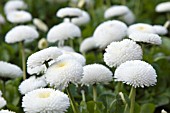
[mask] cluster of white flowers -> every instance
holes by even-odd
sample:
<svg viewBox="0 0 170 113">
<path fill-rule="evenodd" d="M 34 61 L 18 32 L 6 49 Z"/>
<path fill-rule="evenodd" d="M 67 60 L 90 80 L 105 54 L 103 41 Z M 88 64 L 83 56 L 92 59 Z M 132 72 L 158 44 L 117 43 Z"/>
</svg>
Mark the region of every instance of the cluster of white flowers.
<svg viewBox="0 0 170 113">
<path fill-rule="evenodd" d="M 7 110 L 0 110 L 0 113 L 15 113 L 15 112 Z"/>
</svg>

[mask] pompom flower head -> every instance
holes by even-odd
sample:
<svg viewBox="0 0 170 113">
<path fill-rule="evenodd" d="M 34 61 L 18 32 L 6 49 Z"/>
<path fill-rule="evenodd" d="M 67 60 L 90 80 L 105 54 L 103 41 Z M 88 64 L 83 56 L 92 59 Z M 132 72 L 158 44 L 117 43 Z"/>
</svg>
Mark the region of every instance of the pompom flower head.
<svg viewBox="0 0 170 113">
<path fill-rule="evenodd" d="M 47 35 L 47 39 L 48 41 L 53 43 L 57 41 L 59 41 L 66 40 L 70 38 L 72 39 L 76 37 L 80 37 L 81 35 L 81 31 L 79 27 L 69 22 L 64 22 L 58 25 L 56 25 L 50 29 Z"/>
<path fill-rule="evenodd" d="M 62 92 L 60 92 L 60 91 L 48 88 L 40 88 L 42 89 L 37 89 L 30 92 L 25 95 L 22 100 L 22 107 L 23 107 L 25 112 L 28 113 L 62 113 L 66 112 L 67 109 L 70 105 L 68 96 Z"/>
<path fill-rule="evenodd" d="M 67 87 L 70 82 L 74 84 L 76 84 L 80 82 L 82 75 L 83 71 L 83 67 L 82 67 L 81 63 L 77 62 L 76 60 L 70 59 L 66 59 L 58 61 L 50 66 L 47 70 L 45 76 L 47 83 L 51 84 L 50 85 L 50 86 L 54 86 L 55 88 L 64 89 L 66 88 L 64 87 Z"/>
<path fill-rule="evenodd" d="M 0 16 L 0 24 L 5 24 L 6 20 L 5 22 L 5 19 L 1 13 Z"/>
<path fill-rule="evenodd" d="M 96 43 L 92 37 L 90 37 L 85 39 L 84 39 L 80 46 L 80 51 L 81 53 L 85 53 L 89 51 L 97 48 L 97 47 Z"/>
<path fill-rule="evenodd" d="M 130 33 L 139 32 L 151 33 L 155 33 L 155 31 L 152 25 L 147 24 L 143 23 L 136 23 L 138 24 L 134 24 L 130 26 L 129 25 L 128 31 L 128 35 L 132 34 Z"/>
<path fill-rule="evenodd" d="M 137 42 L 141 42 L 153 44 L 158 45 L 162 44 L 162 41 L 160 36 L 156 34 L 150 33 L 143 33 L 139 32 L 137 33 L 133 33 L 129 35 L 129 38 Z"/>
<path fill-rule="evenodd" d="M 37 52 L 28 57 L 27 64 L 27 66 L 31 68 L 36 68 L 34 67 L 45 65 L 43 64 L 52 60 L 54 60 L 63 53 L 56 47 L 50 47 L 45 49 L 44 49 Z"/>
<path fill-rule="evenodd" d="M 32 18 L 31 14 L 25 11 L 14 11 L 8 14 L 7 15 L 7 20 L 12 23 L 23 23 L 28 22 L 32 20 Z"/>
<path fill-rule="evenodd" d="M 124 39 L 123 41 L 117 42 L 112 42 L 105 50 L 106 52 L 104 54 L 104 61 L 108 66 L 113 67 L 113 66 L 116 67 L 120 65 L 120 64 L 125 62 L 129 60 L 141 60 L 142 58 L 142 50 L 140 46 L 133 41 L 128 39 Z"/>
<path fill-rule="evenodd" d="M 99 83 L 107 84 L 108 82 L 112 81 L 112 75 L 113 75 L 111 71 L 106 67 L 104 65 L 98 64 L 89 64 L 91 65 L 87 65 L 83 67 L 83 78 L 81 79 L 81 83 L 87 85 L 91 85 Z"/>
<path fill-rule="evenodd" d="M 28 26 L 20 25 L 21 26 L 17 26 L 12 29 L 7 33 L 5 37 L 5 41 L 8 43 L 14 43 L 23 41 L 31 39 L 35 39 L 38 38 L 39 35 L 37 31 L 34 29 Z"/>
<path fill-rule="evenodd" d="M 26 9 L 27 8 L 27 4 L 23 1 L 21 0 L 11 0 L 7 2 L 6 3 L 4 7 L 4 10 L 6 14 L 11 13 L 13 11 L 15 11 L 21 9 Z"/>
<path fill-rule="evenodd" d="M 2 97 L 2 92 L 0 90 L 0 109 L 6 105 L 7 104 L 6 100 Z"/>
<path fill-rule="evenodd" d="M 0 71 L 0 77 L 7 78 L 14 78 L 21 77 L 23 72 L 21 71 L 23 70 L 19 69 L 21 68 L 13 64 L 1 61 L 0 62 L 0 68 L 1 66 Z"/>
<path fill-rule="evenodd" d="M 67 8 L 63 8 L 59 9 L 57 13 L 56 12 L 56 16 L 61 18 L 68 17 L 77 17 L 82 16 L 82 12 L 81 9 L 76 8 L 66 7 Z"/>
<path fill-rule="evenodd" d="M 135 22 L 135 18 L 136 20 L 135 16 L 132 11 L 129 10 L 126 14 L 122 16 L 122 20 L 129 25 Z"/>
<path fill-rule="evenodd" d="M 33 21 L 34 25 L 40 30 L 44 32 L 47 32 L 48 30 L 48 26 L 41 20 L 37 18 L 34 18 Z"/>
<path fill-rule="evenodd" d="M 121 16 L 125 14 L 129 11 L 129 8 L 126 6 L 120 5 L 117 5 L 113 6 L 109 8 L 105 11 L 104 16 L 106 19 L 109 18 L 116 16 Z"/>
<path fill-rule="evenodd" d="M 79 26 L 86 24 L 90 21 L 90 17 L 88 13 L 84 11 L 82 11 L 82 16 L 80 16 L 76 18 L 72 18 L 71 21 L 73 23 Z"/>
<path fill-rule="evenodd" d="M 128 61 L 122 64 L 115 70 L 115 74 L 114 75 L 115 81 L 122 81 L 122 82 L 132 86 L 136 88 L 137 87 L 142 87 L 147 86 L 147 87 L 155 85 L 157 81 L 156 77 L 157 77 L 155 69 L 149 64 L 143 61 L 137 60 L 133 60 L 135 61 Z"/>
<path fill-rule="evenodd" d="M 46 38 L 41 38 L 38 43 L 38 48 L 40 49 L 44 49 L 48 47 L 48 43 Z"/>
<path fill-rule="evenodd" d="M 166 35 L 168 32 L 167 28 L 163 26 L 159 25 L 154 25 L 153 27 L 155 31 L 156 34 L 161 35 Z"/>
<path fill-rule="evenodd" d="M 96 43 L 96 45 L 100 47 L 100 48 L 104 48 L 112 42 L 115 41 L 119 41 L 123 39 L 126 35 L 127 31 L 127 27 L 126 24 L 123 23 L 123 22 L 115 20 L 111 21 L 108 21 L 103 23 L 98 26 L 94 32 L 93 37 Z"/>
<path fill-rule="evenodd" d="M 21 94 L 25 94 L 36 89 L 45 87 L 47 84 L 45 81 L 44 77 L 38 78 L 34 77 L 36 76 L 31 76 L 31 77 L 21 82 L 21 84 L 19 86 L 19 90 Z"/>
<path fill-rule="evenodd" d="M 157 5 L 155 10 L 157 11 L 155 12 L 170 12 L 170 2 L 165 2 L 161 3 Z"/>
<path fill-rule="evenodd" d="M 0 110 L 0 113 L 15 113 L 15 112 L 7 110 Z"/>
</svg>

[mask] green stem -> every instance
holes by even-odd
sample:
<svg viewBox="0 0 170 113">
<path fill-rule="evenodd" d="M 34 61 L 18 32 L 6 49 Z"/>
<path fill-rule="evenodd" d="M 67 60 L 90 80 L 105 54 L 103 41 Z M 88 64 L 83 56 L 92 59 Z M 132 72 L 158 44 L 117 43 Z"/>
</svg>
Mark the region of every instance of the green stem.
<svg viewBox="0 0 170 113">
<path fill-rule="evenodd" d="M 96 101 L 97 103 L 97 85 L 95 83 L 93 86 L 93 99 L 95 103 L 94 110 L 95 112 L 97 108 Z"/>
<path fill-rule="evenodd" d="M 85 103 L 86 99 L 85 96 L 85 92 L 86 91 L 82 90 L 81 89 L 82 99 Z"/>
<path fill-rule="evenodd" d="M 68 88 L 67 86 L 66 91 L 70 99 L 71 105 L 74 113 L 79 113 L 79 111 L 77 107 L 74 99 L 70 91 L 69 86 Z"/>
<path fill-rule="evenodd" d="M 27 79 L 26 78 L 26 68 L 25 57 L 24 46 L 23 42 L 19 42 L 20 47 L 21 51 L 22 58 L 22 62 L 23 76 L 23 80 Z"/>
<path fill-rule="evenodd" d="M 71 47 L 74 48 L 74 46 L 73 39 L 70 39 L 69 42 Z"/>
<path fill-rule="evenodd" d="M 115 92 L 117 95 L 120 91 L 121 93 L 122 87 L 122 82 L 118 82 L 116 88 Z"/>
<path fill-rule="evenodd" d="M 136 87 L 135 89 L 132 85 L 131 90 L 129 97 L 131 102 L 130 109 L 130 113 L 134 113 L 135 100 L 136 92 Z"/>
<path fill-rule="evenodd" d="M 167 13 L 166 16 L 167 16 L 167 20 L 170 20 L 170 13 Z"/>
</svg>

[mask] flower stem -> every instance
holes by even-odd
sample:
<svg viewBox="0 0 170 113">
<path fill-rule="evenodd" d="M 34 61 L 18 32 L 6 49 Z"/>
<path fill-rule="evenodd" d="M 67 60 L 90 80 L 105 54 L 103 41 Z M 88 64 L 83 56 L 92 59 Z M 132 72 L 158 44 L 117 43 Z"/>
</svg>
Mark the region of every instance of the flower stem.
<svg viewBox="0 0 170 113">
<path fill-rule="evenodd" d="M 79 111 L 77 107 L 74 99 L 70 91 L 69 86 L 68 88 L 67 86 L 66 91 L 70 99 L 71 105 L 74 113 L 79 113 Z"/>
<path fill-rule="evenodd" d="M 86 101 L 85 95 L 85 91 L 83 90 L 81 90 L 82 97 L 82 101 L 86 102 L 84 101 Z"/>
<path fill-rule="evenodd" d="M 136 92 L 136 87 L 135 89 L 132 85 L 131 90 L 129 97 L 131 102 L 130 109 L 130 113 L 134 113 L 135 100 Z"/>
<path fill-rule="evenodd" d="M 25 57 L 24 46 L 23 42 L 19 42 L 20 47 L 21 51 L 22 58 L 22 62 L 23 76 L 23 80 L 27 79 L 26 78 L 26 68 Z"/>
<path fill-rule="evenodd" d="M 93 86 L 93 101 L 95 102 L 94 111 L 96 111 L 97 107 L 96 103 L 97 101 L 97 85 L 95 83 Z"/>
</svg>

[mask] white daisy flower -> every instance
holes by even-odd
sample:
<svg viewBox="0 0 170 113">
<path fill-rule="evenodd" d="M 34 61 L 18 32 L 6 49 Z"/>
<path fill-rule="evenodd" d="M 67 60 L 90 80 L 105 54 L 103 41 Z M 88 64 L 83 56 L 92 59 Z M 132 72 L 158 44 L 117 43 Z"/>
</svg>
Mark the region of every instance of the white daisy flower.
<svg viewBox="0 0 170 113">
<path fill-rule="evenodd" d="M 43 74 L 46 70 L 46 66 L 44 65 L 40 65 L 42 66 L 37 66 L 33 68 L 29 67 L 27 67 L 27 73 L 31 75 L 37 74 L 35 75 Z"/>
<path fill-rule="evenodd" d="M 36 89 L 42 88 L 46 86 L 48 84 L 45 82 L 45 78 L 44 77 L 36 78 L 35 76 L 31 76 L 31 77 L 21 82 L 20 86 L 19 84 L 19 89 L 20 93 L 24 95 L 25 94 Z"/>
<path fill-rule="evenodd" d="M 122 16 L 123 21 L 128 24 L 131 24 L 135 22 L 135 16 L 132 12 L 132 11 L 129 10 L 126 14 Z"/>
<path fill-rule="evenodd" d="M 5 24 L 5 21 L 6 23 L 4 16 L 3 18 L 2 14 L 0 14 L 0 24 Z"/>
<path fill-rule="evenodd" d="M 57 58 L 58 61 L 66 59 L 72 59 L 77 61 L 83 65 L 85 65 L 86 61 L 85 57 L 84 56 L 80 54 L 75 52 L 63 51 L 63 54 Z"/>
<path fill-rule="evenodd" d="M 63 51 L 71 52 L 75 52 L 73 48 L 69 46 L 64 46 L 60 47 L 57 47 Z"/>
<path fill-rule="evenodd" d="M 158 4 L 155 9 L 157 13 L 158 12 L 170 12 L 170 2 L 164 2 L 159 4 Z"/>
<path fill-rule="evenodd" d="M 117 16 L 121 16 L 126 14 L 129 10 L 130 9 L 126 6 L 120 5 L 115 5 L 109 8 L 105 11 L 104 16 L 106 19 L 109 18 Z"/>
<path fill-rule="evenodd" d="M 68 17 L 77 17 L 82 16 L 82 10 L 78 8 L 66 7 L 64 8 L 59 9 L 57 13 L 56 12 L 56 16 L 61 18 Z"/>
<path fill-rule="evenodd" d="M 51 47 L 44 49 L 37 52 L 29 56 L 27 62 L 27 67 L 31 68 L 35 68 L 35 67 L 44 65 L 45 62 L 48 62 L 55 59 L 62 54 L 61 50 L 56 47 Z"/>
<path fill-rule="evenodd" d="M 14 11 L 12 12 L 7 14 L 7 20 L 12 23 L 23 23 L 28 22 L 32 20 L 32 17 L 30 13 L 25 11 Z"/>
<path fill-rule="evenodd" d="M 96 49 L 97 48 L 96 41 L 95 43 L 94 38 L 90 37 L 89 37 L 85 39 L 84 39 L 81 44 L 80 47 L 80 51 L 81 53 L 85 53 L 93 49 Z"/>
<path fill-rule="evenodd" d="M 137 60 L 133 60 L 135 61 L 128 61 L 124 63 L 123 63 L 115 70 L 115 74 L 114 75 L 115 81 L 121 81 L 126 84 L 131 85 L 136 88 L 137 87 L 142 87 L 147 86 L 147 87 L 155 85 L 157 81 L 156 77 L 157 77 L 155 69 L 149 64 L 143 61 Z"/>
<path fill-rule="evenodd" d="M 161 113 L 169 113 L 167 112 L 163 109 L 162 111 L 161 109 Z"/>
<path fill-rule="evenodd" d="M 22 25 L 18 25 L 20 26 L 17 26 L 13 28 L 6 34 L 5 38 L 5 42 L 10 43 L 14 43 L 30 39 L 34 39 L 38 38 L 39 35 L 37 31 L 34 29 L 28 26 Z"/>
<path fill-rule="evenodd" d="M 104 65 L 98 64 L 89 64 L 91 65 L 87 65 L 83 67 L 83 78 L 81 79 L 81 83 L 84 85 L 91 85 L 99 83 L 107 84 L 109 82 L 113 80 L 112 77 L 113 73 L 106 67 Z"/>
<path fill-rule="evenodd" d="M 133 41 L 128 39 L 124 39 L 123 41 L 117 42 L 113 42 L 109 45 L 108 46 L 105 50 L 106 52 L 104 54 L 104 61 L 108 66 L 113 67 L 113 66 L 116 67 L 120 65 L 120 64 L 125 62 L 129 60 L 141 60 L 143 55 L 142 52 L 142 50 L 140 46 Z"/>
<path fill-rule="evenodd" d="M 53 43 L 57 41 L 66 40 L 69 38 L 73 38 L 72 39 L 76 37 L 81 37 L 81 31 L 79 27 L 69 22 L 64 22 L 58 25 L 56 25 L 50 29 L 47 35 L 47 39 L 48 41 Z"/>
<path fill-rule="evenodd" d="M 147 33 L 137 32 L 138 33 L 133 33 L 129 35 L 129 38 L 137 42 L 143 42 L 153 44 L 159 45 L 162 44 L 162 40 L 160 36 L 156 34 L 151 33 Z"/>
<path fill-rule="evenodd" d="M 48 88 L 40 88 L 42 89 L 37 89 L 30 92 L 25 95 L 22 100 L 22 106 L 24 109 L 25 113 L 62 113 L 66 112 L 68 108 L 70 105 L 68 96 L 62 92 L 60 92 L 60 91 Z"/>
<path fill-rule="evenodd" d="M 76 84 L 80 82 L 82 76 L 83 70 L 82 64 L 76 61 L 77 60 L 69 59 L 66 59 L 58 61 L 50 66 L 47 70 L 45 74 L 46 80 L 48 84 L 49 82 L 50 86 L 54 86 L 55 88 L 64 89 L 66 88 L 64 87 L 67 87 L 70 82 L 74 84 Z"/>
<path fill-rule="evenodd" d="M 156 34 L 161 35 L 166 35 L 168 32 L 167 28 L 163 27 L 165 26 L 158 25 L 154 25 L 153 27 L 156 33 Z"/>
<path fill-rule="evenodd" d="M 7 110 L 0 110 L 0 113 L 15 113 L 15 112 Z"/>
<path fill-rule="evenodd" d="M 72 17 L 71 22 L 79 26 L 86 24 L 90 21 L 90 17 L 88 13 L 86 11 L 82 11 L 82 16 L 80 16 L 76 18 L 73 18 Z"/>
<path fill-rule="evenodd" d="M 115 20 L 111 21 L 108 21 L 103 23 L 98 26 L 94 32 L 93 37 L 96 43 L 96 45 L 100 47 L 100 48 L 104 48 L 112 42 L 115 41 L 119 41 L 123 39 L 126 35 L 127 31 L 127 27 L 126 24 L 123 23 L 123 22 Z"/>
<path fill-rule="evenodd" d="M 21 77 L 23 72 L 21 71 L 23 70 L 19 69 L 21 68 L 16 65 L 2 61 L 0 61 L 0 68 L 1 66 L 0 71 L 0 77 L 7 78 L 14 78 Z"/>
<path fill-rule="evenodd" d="M 1 96 L 2 96 L 2 92 L 0 91 L 0 109 L 6 105 L 7 104 L 6 100 L 2 97 Z"/>
<path fill-rule="evenodd" d="M 33 24 L 40 30 L 44 32 L 47 32 L 48 30 L 48 26 L 41 20 L 37 18 L 34 18 L 33 20 Z"/>
<path fill-rule="evenodd" d="M 136 23 L 138 24 L 134 24 L 130 26 L 129 25 L 128 31 L 128 35 L 132 34 L 130 33 L 139 32 L 151 33 L 155 33 L 155 31 L 152 25 L 147 24 L 143 23 Z"/>
<path fill-rule="evenodd" d="M 44 49 L 48 47 L 48 43 L 46 38 L 41 38 L 38 43 L 38 48 L 40 49 Z"/>
<path fill-rule="evenodd" d="M 24 1 L 20 0 L 11 0 L 7 2 L 4 7 L 4 10 L 6 14 L 11 13 L 13 11 L 15 11 L 21 9 L 26 9 L 27 7 L 27 5 Z"/>
</svg>

